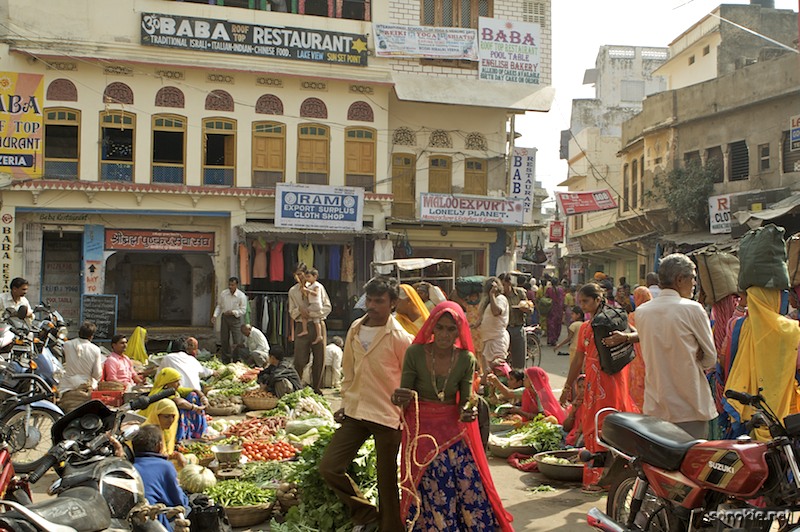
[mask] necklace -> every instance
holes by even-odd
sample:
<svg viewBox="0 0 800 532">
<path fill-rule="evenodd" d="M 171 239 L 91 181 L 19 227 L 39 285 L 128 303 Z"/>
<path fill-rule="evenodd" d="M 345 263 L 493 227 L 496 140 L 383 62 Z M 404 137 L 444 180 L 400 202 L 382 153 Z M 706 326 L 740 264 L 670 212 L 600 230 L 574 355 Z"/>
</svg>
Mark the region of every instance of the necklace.
<svg viewBox="0 0 800 532">
<path fill-rule="evenodd" d="M 432 348 L 426 350 L 426 354 L 430 355 L 428 359 L 428 367 L 431 378 L 432 385 L 440 402 L 444 402 L 445 396 L 445 390 L 455 362 L 455 349 L 454 345 L 451 349 L 450 363 L 447 374 L 446 373 L 444 384 L 441 390 L 437 387 L 435 368 L 435 357 Z"/>
</svg>

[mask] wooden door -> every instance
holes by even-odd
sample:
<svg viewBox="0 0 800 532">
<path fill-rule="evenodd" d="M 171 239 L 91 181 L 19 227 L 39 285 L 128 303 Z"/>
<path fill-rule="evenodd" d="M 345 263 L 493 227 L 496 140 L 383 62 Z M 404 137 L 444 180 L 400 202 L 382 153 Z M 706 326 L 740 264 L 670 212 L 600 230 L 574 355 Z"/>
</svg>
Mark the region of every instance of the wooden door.
<svg viewBox="0 0 800 532">
<path fill-rule="evenodd" d="M 392 191 L 394 198 L 392 206 L 392 216 L 399 218 L 413 219 L 415 216 L 415 157 L 411 154 L 393 154 L 392 159 Z"/>
<path fill-rule="evenodd" d="M 136 265 L 133 269 L 133 277 L 131 295 L 131 320 L 138 322 L 150 322 L 157 321 L 160 316 L 160 266 L 156 265 Z"/>
</svg>

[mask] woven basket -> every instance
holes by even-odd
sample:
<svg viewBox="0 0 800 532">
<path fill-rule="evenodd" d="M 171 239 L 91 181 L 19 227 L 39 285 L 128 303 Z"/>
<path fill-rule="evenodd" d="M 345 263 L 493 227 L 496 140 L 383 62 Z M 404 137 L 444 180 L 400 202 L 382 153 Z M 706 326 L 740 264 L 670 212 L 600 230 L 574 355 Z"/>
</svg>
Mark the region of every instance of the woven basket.
<svg viewBox="0 0 800 532">
<path fill-rule="evenodd" d="M 253 526 L 261 523 L 271 516 L 270 512 L 271 504 L 262 504 L 262 505 L 230 507 L 224 508 L 231 526 L 235 528 L 241 528 Z"/>
<path fill-rule="evenodd" d="M 244 395 L 242 399 L 245 405 L 251 410 L 269 410 L 275 408 L 280 400 L 275 397 L 257 397 Z"/>
<path fill-rule="evenodd" d="M 123 383 L 112 381 L 100 381 L 97 387 L 98 391 L 122 391 L 126 389 L 126 385 Z"/>
<path fill-rule="evenodd" d="M 284 495 L 279 495 L 276 499 L 282 513 L 287 513 L 289 509 L 300 504 L 301 501 L 299 496 L 292 499 L 288 498 Z"/>
<path fill-rule="evenodd" d="M 241 413 L 241 407 L 237 405 L 221 408 L 210 406 L 205 409 L 206 413 L 214 417 L 227 416 L 237 415 Z"/>
</svg>

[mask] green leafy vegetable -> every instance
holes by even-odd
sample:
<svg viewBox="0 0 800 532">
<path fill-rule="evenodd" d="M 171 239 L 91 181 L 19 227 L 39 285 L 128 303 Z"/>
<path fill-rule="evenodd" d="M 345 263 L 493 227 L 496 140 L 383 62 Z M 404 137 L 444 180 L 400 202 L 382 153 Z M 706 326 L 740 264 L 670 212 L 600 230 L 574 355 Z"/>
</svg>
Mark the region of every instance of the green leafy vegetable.
<svg viewBox="0 0 800 532">
<path fill-rule="evenodd" d="M 271 502 L 274 498 L 274 491 L 260 488 L 251 482 L 245 482 L 238 480 L 226 480 L 217 483 L 214 487 L 208 489 L 204 492 L 218 504 L 224 507 L 249 506 L 265 504 Z"/>
</svg>

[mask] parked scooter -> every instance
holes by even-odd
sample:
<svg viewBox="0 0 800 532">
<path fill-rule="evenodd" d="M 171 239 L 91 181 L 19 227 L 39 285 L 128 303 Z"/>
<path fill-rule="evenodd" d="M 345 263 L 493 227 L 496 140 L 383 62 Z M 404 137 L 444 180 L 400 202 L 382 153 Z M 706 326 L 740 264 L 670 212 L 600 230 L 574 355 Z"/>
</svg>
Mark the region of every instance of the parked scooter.
<svg viewBox="0 0 800 532">
<path fill-rule="evenodd" d="M 146 504 L 142 479 L 129 460 L 112 456 L 114 447 L 110 438 L 115 438 L 122 443 L 130 439 L 138 430 L 138 424 L 121 430 L 123 419 L 129 411 L 145 408 L 151 403 L 169 396 L 171 391 L 166 390 L 156 395 L 139 397 L 114 412 L 97 400 L 86 402 L 53 425 L 52 436 L 55 443 L 39 466 L 28 477 L 29 483 L 36 483 L 50 468 L 55 467 L 60 477 L 50 488 L 49 493 L 58 497 L 43 502 L 27 505 L 12 501 L 0 501 L 12 510 L 0 514 L 0 529 L 12 532 L 66 532 L 123 531 L 148 532 L 165 531 L 157 520 L 149 519 L 142 525 L 143 515 L 153 515 L 153 507 Z"/>
<path fill-rule="evenodd" d="M 52 356 L 62 364 L 64 361 L 64 352 L 63 348 L 64 344 L 68 339 L 68 332 L 67 328 L 69 324 L 58 311 L 51 308 L 43 303 L 41 303 L 34 308 L 34 324 L 37 331 L 37 336 L 39 340 L 40 352 L 49 351 Z"/>
<path fill-rule="evenodd" d="M 726 397 L 752 407 L 754 412 L 747 429 L 767 428 L 772 438 L 769 442 L 753 441 L 747 436 L 734 440 L 708 441 L 695 439 L 674 424 L 649 416 L 627 413 L 612 413 L 605 417 L 597 441 L 612 453 L 614 460 L 603 479 L 610 482 L 606 514 L 595 508 L 588 512 L 587 522 L 596 529 L 611 532 L 642 531 L 769 531 L 774 523 L 780 531 L 800 531 L 797 517 L 793 513 L 800 509 L 800 471 L 796 454 L 800 444 L 800 413 L 787 416 L 782 423 L 766 403 L 760 392 L 756 395 L 727 390 Z M 599 411 L 595 420 L 608 409 Z"/>
</svg>

